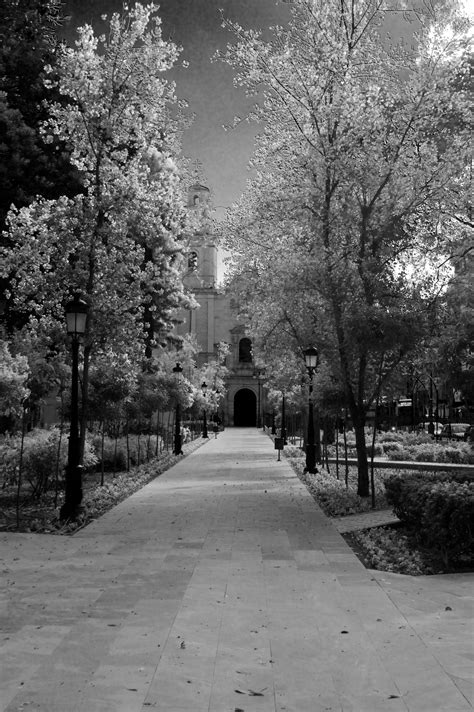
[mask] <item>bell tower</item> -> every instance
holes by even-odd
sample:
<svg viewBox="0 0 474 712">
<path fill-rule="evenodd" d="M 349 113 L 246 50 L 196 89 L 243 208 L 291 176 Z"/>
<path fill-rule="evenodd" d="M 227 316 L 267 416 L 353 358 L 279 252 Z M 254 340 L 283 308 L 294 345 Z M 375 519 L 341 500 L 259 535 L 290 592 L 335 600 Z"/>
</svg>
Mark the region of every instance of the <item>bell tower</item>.
<svg viewBox="0 0 474 712">
<path fill-rule="evenodd" d="M 220 344 L 225 343 L 231 348 L 225 362 L 229 372 L 226 378 L 226 392 L 219 408 L 220 419 L 229 425 L 254 426 L 263 423 L 266 404 L 261 377 L 255 369 L 250 340 L 238 314 L 238 306 L 229 291 L 217 286 L 217 257 L 218 253 L 212 218 L 211 193 L 200 178 L 198 160 L 197 169 L 184 196 L 189 219 L 187 238 L 187 252 L 182 279 L 185 290 L 195 298 L 196 308 L 182 310 L 177 314 L 176 333 L 180 336 L 193 335 L 197 345 L 195 357 L 198 368 L 217 360 Z"/>
<path fill-rule="evenodd" d="M 208 188 L 196 181 L 188 188 L 187 207 L 191 213 L 194 224 L 194 231 L 189 244 L 187 272 L 187 282 L 192 282 L 195 287 L 198 281 L 200 287 L 214 289 L 217 281 L 217 251 L 216 242 L 211 230 L 211 217 L 210 192 Z"/>
</svg>

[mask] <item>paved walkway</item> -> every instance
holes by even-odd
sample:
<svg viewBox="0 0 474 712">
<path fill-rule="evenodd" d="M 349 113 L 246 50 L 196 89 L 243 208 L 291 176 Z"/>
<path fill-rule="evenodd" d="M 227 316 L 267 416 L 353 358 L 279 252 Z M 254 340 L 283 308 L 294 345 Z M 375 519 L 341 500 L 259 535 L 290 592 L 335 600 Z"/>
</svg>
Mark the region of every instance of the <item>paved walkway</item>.
<svg viewBox="0 0 474 712">
<path fill-rule="evenodd" d="M 352 712 L 453 712 L 473 709 L 472 666 L 474 655 L 472 623 L 474 575 L 413 577 L 366 571 L 284 460 L 278 463 L 270 439 L 252 429 L 233 429 L 220 434 L 149 485 L 73 537 L 0 533 L 2 584 L 0 603 L 0 711 L 5 712 L 303 712 L 337 711 Z"/>
</svg>

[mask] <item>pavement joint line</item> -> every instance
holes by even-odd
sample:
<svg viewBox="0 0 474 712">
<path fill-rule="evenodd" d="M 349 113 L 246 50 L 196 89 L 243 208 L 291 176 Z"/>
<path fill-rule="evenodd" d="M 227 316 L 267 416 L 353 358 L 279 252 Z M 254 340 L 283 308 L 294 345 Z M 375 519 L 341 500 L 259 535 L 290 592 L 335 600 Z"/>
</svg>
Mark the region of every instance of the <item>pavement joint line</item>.
<svg viewBox="0 0 474 712">
<path fill-rule="evenodd" d="M 318 712 L 326 708 L 356 712 L 455 712 L 473 709 L 472 675 L 473 645 L 474 574 L 413 577 L 365 569 L 338 531 L 338 522 L 326 517 L 285 459 L 276 465 L 273 444 L 266 435 L 251 428 L 231 428 L 209 441 L 73 537 L 0 533 L 0 554 L 9 584 L 0 588 L 0 628 L 8 632 L 0 636 L 0 712 L 17 712 L 31 705 L 38 712 L 217 712 L 240 709 L 270 712 Z M 382 518 L 382 512 L 369 512 L 352 519 L 359 526 Z M 264 697 L 245 696 L 246 690 L 264 690 Z"/>
</svg>

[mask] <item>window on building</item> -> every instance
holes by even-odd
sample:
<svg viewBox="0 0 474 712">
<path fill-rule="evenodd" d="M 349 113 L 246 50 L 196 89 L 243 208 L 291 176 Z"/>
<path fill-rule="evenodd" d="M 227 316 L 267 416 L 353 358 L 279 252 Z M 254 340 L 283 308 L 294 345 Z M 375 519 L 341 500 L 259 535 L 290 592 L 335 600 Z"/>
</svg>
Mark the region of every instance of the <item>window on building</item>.
<svg viewBox="0 0 474 712">
<path fill-rule="evenodd" d="M 198 205 L 200 201 L 198 195 L 194 195 L 193 202 L 194 205 Z"/>
<path fill-rule="evenodd" d="M 246 363 L 251 363 L 252 359 L 251 340 L 245 337 L 240 340 L 239 345 L 239 362 Z"/>
</svg>

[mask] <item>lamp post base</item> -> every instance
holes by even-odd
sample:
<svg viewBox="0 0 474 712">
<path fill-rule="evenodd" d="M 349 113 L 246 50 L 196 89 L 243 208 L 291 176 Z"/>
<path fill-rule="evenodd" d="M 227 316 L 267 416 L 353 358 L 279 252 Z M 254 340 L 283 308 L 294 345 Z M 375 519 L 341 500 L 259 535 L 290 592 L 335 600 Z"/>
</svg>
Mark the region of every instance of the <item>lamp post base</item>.
<svg viewBox="0 0 474 712">
<path fill-rule="evenodd" d="M 179 402 L 176 407 L 175 424 L 174 445 L 173 450 L 173 454 L 177 456 L 183 454 L 182 449 L 181 423 L 181 415 Z"/>
</svg>

